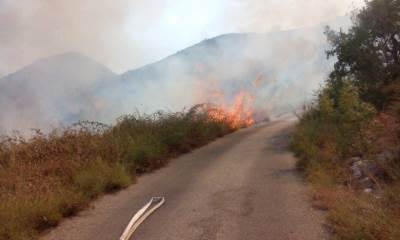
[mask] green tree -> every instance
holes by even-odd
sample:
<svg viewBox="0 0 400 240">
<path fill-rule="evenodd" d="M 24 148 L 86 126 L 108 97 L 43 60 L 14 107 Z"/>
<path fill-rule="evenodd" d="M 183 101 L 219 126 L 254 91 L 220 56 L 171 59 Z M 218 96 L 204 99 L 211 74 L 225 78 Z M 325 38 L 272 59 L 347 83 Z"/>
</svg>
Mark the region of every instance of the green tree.
<svg viewBox="0 0 400 240">
<path fill-rule="evenodd" d="M 335 32 L 328 28 L 326 30 L 327 37 L 333 48 L 327 52 L 328 57 L 338 57 L 334 69 L 329 78 L 329 83 L 333 88 L 333 97 L 337 97 L 342 86 L 345 78 L 349 78 L 353 79 L 353 83 L 359 88 L 362 99 L 372 103 L 380 110 L 384 109 L 390 102 L 393 98 L 392 94 L 398 94 L 398 92 L 394 92 L 387 86 L 396 85 L 400 82 L 400 0 L 374 0 L 366 2 L 366 6 L 359 11 L 355 16 L 353 20 L 353 26 L 346 32 L 341 31 Z"/>
</svg>

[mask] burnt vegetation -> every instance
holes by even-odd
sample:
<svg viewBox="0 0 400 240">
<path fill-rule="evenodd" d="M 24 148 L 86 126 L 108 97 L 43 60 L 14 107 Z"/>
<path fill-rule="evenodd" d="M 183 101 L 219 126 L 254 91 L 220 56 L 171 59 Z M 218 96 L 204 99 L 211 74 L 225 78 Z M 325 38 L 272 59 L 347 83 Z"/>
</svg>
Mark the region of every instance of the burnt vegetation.
<svg viewBox="0 0 400 240">
<path fill-rule="evenodd" d="M 333 239 L 400 239 L 400 155 L 400 127 L 399 123 L 400 109 L 400 0 L 373 0 L 366 2 L 366 6 L 357 12 L 353 20 L 353 26 L 347 31 L 334 32 L 327 28 L 326 34 L 332 47 L 327 56 L 337 58 L 335 66 L 324 86 L 317 94 L 314 102 L 305 108 L 300 117 L 300 121 L 293 133 L 292 148 L 299 157 L 298 166 L 304 171 L 305 175 L 314 185 L 315 193 L 313 197 L 315 206 L 328 211 L 328 223 L 334 232 Z"/>
</svg>

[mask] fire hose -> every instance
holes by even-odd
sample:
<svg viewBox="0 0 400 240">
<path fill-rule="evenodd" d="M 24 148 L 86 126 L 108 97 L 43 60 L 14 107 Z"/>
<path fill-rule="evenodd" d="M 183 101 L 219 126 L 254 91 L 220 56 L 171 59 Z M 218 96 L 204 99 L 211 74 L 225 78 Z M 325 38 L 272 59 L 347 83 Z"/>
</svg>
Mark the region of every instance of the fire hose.
<svg viewBox="0 0 400 240">
<path fill-rule="evenodd" d="M 134 215 L 125 229 L 119 240 L 129 240 L 135 231 L 144 220 L 148 217 L 156 210 L 165 202 L 165 198 L 163 197 L 153 197 L 149 202 Z"/>
</svg>

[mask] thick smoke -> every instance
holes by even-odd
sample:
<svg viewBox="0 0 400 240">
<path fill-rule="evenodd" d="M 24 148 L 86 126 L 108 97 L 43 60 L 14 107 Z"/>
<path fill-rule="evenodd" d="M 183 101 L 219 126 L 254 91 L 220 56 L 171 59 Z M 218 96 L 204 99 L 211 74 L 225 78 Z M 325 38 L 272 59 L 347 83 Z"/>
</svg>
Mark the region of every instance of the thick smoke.
<svg viewBox="0 0 400 240">
<path fill-rule="evenodd" d="M 108 1 L 89 0 L 85 1 L 72 0 L 68 1 L 0 0 L 0 76 L 7 74 L 42 57 L 73 50 L 95 59 L 116 72 L 142 65 L 168 55 L 173 55 L 160 62 L 118 76 L 106 68 L 75 53 L 65 54 L 39 61 L 16 74 L 0 80 L 0 130 L 39 128 L 48 129 L 50 125 L 67 124 L 83 119 L 111 122 L 120 115 L 138 110 L 149 112 L 161 109 L 168 110 L 179 110 L 201 102 L 214 101 L 219 93 L 223 93 L 223 100 L 229 102 L 243 90 L 255 97 L 253 106 L 258 116 L 265 117 L 291 111 L 308 99 L 326 76 L 332 63 L 326 60 L 324 51 L 328 47 L 323 33 L 323 24 L 310 28 L 306 27 L 349 11 L 349 1 L 341 0 L 317 1 L 273 1 L 205 0 L 201 1 L 171 0 L 159 1 L 155 0 L 137 1 L 124 0 Z M 205 41 L 175 55 L 172 54 L 203 39 L 230 32 L 265 32 L 297 28 L 301 30 L 263 34 L 228 35 Z M 328 24 L 348 26 L 348 17 L 336 19 Z"/>
<path fill-rule="evenodd" d="M 162 61 L 138 70 L 128 72 L 122 76 L 124 82 L 107 88 L 108 102 L 113 102 L 118 104 L 107 112 L 111 113 L 115 110 L 114 115 L 123 112 L 131 112 L 135 108 L 150 112 L 160 109 L 171 110 L 179 110 L 201 102 L 222 103 L 231 103 L 239 94 L 244 93 L 251 95 L 254 100 L 252 106 L 256 115 L 263 117 L 272 117 L 281 114 L 294 111 L 312 97 L 313 93 L 327 76 L 332 67 L 332 61 L 328 61 L 325 54 L 328 46 L 323 33 L 324 24 L 313 28 L 266 34 L 231 34 L 208 40 L 176 54 Z M 349 22 L 347 18 L 343 18 L 333 23 L 345 27 Z"/>
<path fill-rule="evenodd" d="M 231 31 L 236 32 L 240 31 L 253 32 L 262 32 L 281 31 L 303 27 L 311 27 L 323 22 L 328 22 L 340 16 L 345 15 L 364 4 L 364 0 L 282 0 L 249 0 L 247 1 L 235 0 L 229 2 L 232 10 L 227 13 L 229 21 L 224 24 L 229 26 L 229 22 L 234 22 L 231 26 Z"/>
<path fill-rule="evenodd" d="M 77 0 L 64 1 L 60 0 L 0 0 L 0 77 L 13 72 L 37 59 L 69 51 L 75 51 L 80 52 L 104 64 L 116 72 L 120 72 L 137 67 L 162 58 L 184 48 L 194 44 L 205 38 L 209 38 L 222 34 L 233 32 L 268 32 L 285 30 L 314 25 L 345 14 L 351 10 L 353 5 L 358 7 L 363 0 L 308 0 L 304 1 L 290 0 L 277 1 L 273 0 L 149 0 L 87 0 L 83 1 Z"/>
<path fill-rule="evenodd" d="M 131 15 L 140 15 L 144 27 L 151 23 L 164 6 L 163 1 L 146 0 L 137 0 L 133 1 L 127 0 L 100 1 L 96 0 L 70 0 L 66 1 L 58 0 L 0 0 L 0 76 L 5 75 L 33 62 L 37 59 L 69 51 L 77 51 L 93 58 L 115 70 L 127 69 L 144 63 L 136 60 L 141 58 L 148 60 L 146 54 L 138 50 L 142 47 L 132 38 L 127 31 L 131 26 L 138 28 L 138 24 L 130 22 Z"/>
</svg>

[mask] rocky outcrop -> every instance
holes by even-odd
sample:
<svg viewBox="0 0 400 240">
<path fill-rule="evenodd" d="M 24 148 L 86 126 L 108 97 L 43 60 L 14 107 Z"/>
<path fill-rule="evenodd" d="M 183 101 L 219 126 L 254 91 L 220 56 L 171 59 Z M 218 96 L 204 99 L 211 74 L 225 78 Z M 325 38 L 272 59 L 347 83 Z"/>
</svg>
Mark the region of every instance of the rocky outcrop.
<svg viewBox="0 0 400 240">
<path fill-rule="evenodd" d="M 349 170 L 351 174 L 351 185 L 358 189 L 363 191 L 367 193 L 371 193 L 376 187 L 376 184 L 381 180 L 385 180 L 387 177 L 387 173 L 386 168 L 392 160 L 398 157 L 398 150 L 390 150 L 386 149 L 370 159 L 364 159 L 360 157 L 354 157 L 349 160 Z"/>
</svg>

